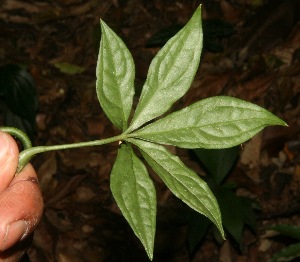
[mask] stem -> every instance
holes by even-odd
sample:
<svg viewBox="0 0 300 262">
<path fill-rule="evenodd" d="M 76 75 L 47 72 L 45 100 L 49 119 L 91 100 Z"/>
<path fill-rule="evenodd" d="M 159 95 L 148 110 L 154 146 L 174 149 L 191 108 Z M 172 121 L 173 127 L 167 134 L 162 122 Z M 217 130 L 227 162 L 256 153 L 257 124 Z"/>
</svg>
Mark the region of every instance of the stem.
<svg viewBox="0 0 300 262">
<path fill-rule="evenodd" d="M 31 158 L 40 153 L 42 153 L 57 150 L 62 150 L 76 148 L 91 146 L 98 146 L 106 144 L 113 142 L 125 140 L 124 139 L 128 137 L 124 134 L 104 139 L 92 141 L 75 143 L 71 144 L 58 145 L 48 146 L 40 146 L 28 148 L 21 152 L 19 156 L 19 161 L 17 171 L 17 173 L 21 172 L 24 167 L 31 159 Z"/>
<path fill-rule="evenodd" d="M 26 149 L 31 148 L 32 146 L 31 142 L 28 136 L 22 131 L 16 128 L 12 127 L 0 127 L 0 131 L 2 131 L 8 133 L 13 136 L 20 140 L 25 150 Z"/>
<path fill-rule="evenodd" d="M 31 141 L 26 134 L 22 131 L 16 128 L 12 127 L 0 127 L 0 131 L 3 131 L 8 133 L 20 140 L 22 142 L 24 149 L 19 155 L 19 160 L 17 170 L 17 174 L 22 171 L 22 170 L 36 154 L 57 150 L 61 150 L 77 148 L 91 146 L 98 146 L 118 141 L 122 141 L 135 136 L 134 132 L 130 134 L 124 133 L 120 135 L 104 139 L 92 141 L 75 143 L 69 144 L 58 145 L 46 146 L 42 146 L 32 147 Z"/>
</svg>

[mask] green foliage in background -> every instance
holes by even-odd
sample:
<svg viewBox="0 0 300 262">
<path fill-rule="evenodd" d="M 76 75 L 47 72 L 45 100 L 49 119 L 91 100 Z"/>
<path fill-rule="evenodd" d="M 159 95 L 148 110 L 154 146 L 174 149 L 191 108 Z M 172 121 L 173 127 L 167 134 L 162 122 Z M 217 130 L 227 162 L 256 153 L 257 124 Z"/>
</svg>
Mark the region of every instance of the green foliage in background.
<svg viewBox="0 0 300 262">
<path fill-rule="evenodd" d="M 234 191 L 236 187 L 233 183 L 228 183 L 224 182 L 225 179 L 229 174 L 238 158 L 240 146 L 235 147 L 220 149 L 207 149 L 199 148 L 192 150 L 200 161 L 207 173 L 206 181 L 212 191 L 216 197 L 222 214 L 222 223 L 226 233 L 238 244 L 240 250 L 242 250 L 242 233 L 246 225 L 254 232 L 256 228 L 256 220 L 255 209 L 259 209 L 258 203 L 248 198 L 236 195 Z M 193 251 L 201 242 L 209 228 L 212 224 L 207 218 L 198 214 L 194 214 L 189 225 L 189 232 L 188 237 L 190 252 L 193 253 Z M 213 230 L 216 241 L 221 241 L 219 234 Z"/>
<path fill-rule="evenodd" d="M 275 231 L 281 235 L 279 236 L 285 236 L 295 240 L 295 244 L 291 244 L 275 253 L 272 257 L 268 262 L 290 261 L 297 261 L 293 259 L 300 258 L 300 227 L 295 225 L 280 224 L 278 225 L 270 226 L 266 229 Z"/>
</svg>

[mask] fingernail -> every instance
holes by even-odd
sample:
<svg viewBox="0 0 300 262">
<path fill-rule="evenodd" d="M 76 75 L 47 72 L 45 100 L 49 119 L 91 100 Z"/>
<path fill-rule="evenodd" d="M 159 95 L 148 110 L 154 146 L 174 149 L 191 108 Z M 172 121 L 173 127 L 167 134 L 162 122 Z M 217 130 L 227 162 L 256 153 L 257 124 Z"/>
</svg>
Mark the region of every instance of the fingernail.
<svg viewBox="0 0 300 262">
<path fill-rule="evenodd" d="M 28 226 L 26 222 L 27 221 L 22 220 L 11 223 L 7 226 L 6 230 L 2 243 L 1 247 L 1 251 L 3 251 L 7 249 L 24 238 L 27 235 L 28 231 Z"/>
</svg>

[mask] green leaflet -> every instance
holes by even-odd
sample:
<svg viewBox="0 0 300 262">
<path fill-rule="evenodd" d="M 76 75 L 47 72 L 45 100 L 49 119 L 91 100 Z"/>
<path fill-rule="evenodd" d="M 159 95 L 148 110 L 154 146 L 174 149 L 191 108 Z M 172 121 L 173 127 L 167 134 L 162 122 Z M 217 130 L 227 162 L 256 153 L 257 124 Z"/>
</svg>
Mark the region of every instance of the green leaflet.
<svg viewBox="0 0 300 262">
<path fill-rule="evenodd" d="M 186 166 L 184 164 L 177 156 L 173 155 L 163 146 L 136 139 L 129 139 L 128 141 L 138 146 L 143 156 L 148 163 L 173 193 L 176 196 L 193 209 L 209 218 L 218 228 L 224 238 L 224 232 L 222 227 L 221 216 L 218 204 L 213 194 L 205 182 L 193 171 Z"/>
<path fill-rule="evenodd" d="M 131 110 L 134 93 L 134 83 L 135 71 L 133 59 L 130 53 L 121 39 L 102 21 L 101 22 L 102 35 L 96 73 L 97 79 L 96 84 L 96 88 L 98 99 L 105 113 L 113 124 L 123 131 L 127 129 L 127 123 Z"/>
<path fill-rule="evenodd" d="M 152 181 L 149 176 L 145 166 L 134 153 L 130 145 L 122 144 L 118 152 L 118 155 L 113 167 L 111 175 L 110 185 L 112 193 L 121 211 L 136 235 L 142 243 L 151 261 L 153 257 L 154 242 L 156 222 L 156 192 Z"/>
<path fill-rule="evenodd" d="M 277 125 L 288 125 L 283 121 L 268 111 L 256 105 L 236 98 L 223 96 L 218 96 L 201 100 L 183 109 L 169 115 L 132 133 L 132 136 L 154 142 L 173 145 L 184 148 L 209 148 L 214 149 L 232 147 L 244 142 L 252 137 L 266 126 Z"/>
<path fill-rule="evenodd" d="M 203 39 L 201 17 L 201 5 L 196 11 L 186 26 L 167 42 L 165 46 L 161 49 L 151 63 L 148 73 L 147 79 L 144 85 L 138 105 L 134 116 L 129 128 L 128 132 L 131 132 L 145 123 L 161 115 L 171 108 L 174 102 L 184 95 L 189 88 L 193 80 L 199 65 Z"/>
</svg>

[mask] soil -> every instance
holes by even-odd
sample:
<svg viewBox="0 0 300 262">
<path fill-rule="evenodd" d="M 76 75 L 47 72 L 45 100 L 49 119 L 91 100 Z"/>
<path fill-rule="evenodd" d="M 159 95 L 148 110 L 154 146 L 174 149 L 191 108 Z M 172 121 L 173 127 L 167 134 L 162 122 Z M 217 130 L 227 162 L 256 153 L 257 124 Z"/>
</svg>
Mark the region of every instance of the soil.
<svg viewBox="0 0 300 262">
<path fill-rule="evenodd" d="M 258 202 L 261 208 L 257 215 L 256 232 L 247 229 L 243 230 L 242 251 L 231 239 L 218 243 L 210 232 L 191 255 L 187 243 L 188 217 L 190 210 L 174 197 L 158 178 L 154 176 L 158 198 L 157 234 L 156 238 L 154 261 L 202 262 L 207 261 L 239 262 L 266 261 L 278 250 L 290 243 L 286 240 L 272 238 L 265 226 L 277 224 L 290 224 L 300 226 L 300 117 L 300 5 L 298 0 L 271 1 L 257 0 L 206 0 L 200 1 L 182 0 L 108 0 L 104 1 L 90 0 L 39 1 L 3 0 L 0 4 L 0 65 L 11 63 L 26 66 L 35 81 L 39 104 L 36 120 L 37 124 L 37 133 L 34 139 L 35 145 L 63 144 L 109 137 L 118 134 L 101 109 L 95 91 L 95 73 L 100 37 L 99 19 L 104 20 L 124 41 L 132 53 L 136 66 L 136 85 L 138 94 L 146 78 L 149 65 L 162 44 L 149 45 L 152 36 L 163 29 L 186 23 L 200 2 L 203 4 L 203 20 L 218 19 L 230 24 L 233 31 L 217 33 L 204 31 L 204 38 L 208 38 L 201 60 L 201 65 L 191 88 L 176 106 L 181 107 L 204 98 L 217 95 L 230 95 L 261 105 L 286 121 L 290 127 L 268 127 L 241 147 L 239 160 L 227 180 L 237 184 L 237 195 L 249 197 Z M 61 151 L 39 155 L 32 162 L 38 173 L 45 203 L 44 215 L 35 232 L 32 246 L 28 253 L 31 262 L 46 261 L 72 262 L 81 261 L 148 261 L 144 250 L 118 209 L 109 188 L 109 175 L 116 156 L 118 144 L 114 143 L 108 146 Z M 178 155 L 202 176 L 206 173 L 188 151 L 172 148 Z M 82 72 L 72 70 L 64 64 L 78 66 Z"/>
</svg>

